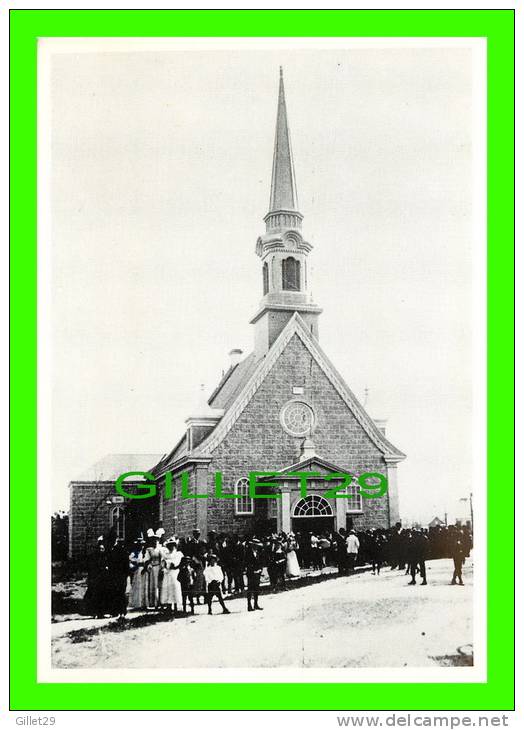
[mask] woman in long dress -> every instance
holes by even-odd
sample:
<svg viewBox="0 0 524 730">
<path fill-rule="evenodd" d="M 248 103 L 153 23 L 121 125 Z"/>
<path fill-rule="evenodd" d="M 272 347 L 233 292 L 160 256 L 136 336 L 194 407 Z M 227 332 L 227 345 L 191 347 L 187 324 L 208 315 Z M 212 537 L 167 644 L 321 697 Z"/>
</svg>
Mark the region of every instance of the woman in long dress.
<svg viewBox="0 0 524 730">
<path fill-rule="evenodd" d="M 294 533 L 290 533 L 289 538 L 287 545 L 286 568 L 286 575 L 289 577 L 299 577 L 301 573 L 296 551 L 298 546 L 295 538 Z"/>
<path fill-rule="evenodd" d="M 113 616 L 118 616 L 119 620 L 123 620 L 127 612 L 128 604 L 128 599 L 126 593 L 127 582 L 130 568 L 129 561 L 129 556 L 122 540 L 117 539 L 113 547 L 108 554 L 108 579 L 109 583 L 108 598 L 108 605 L 109 613 Z"/>
<path fill-rule="evenodd" d="M 182 589 L 181 584 L 178 579 L 180 563 L 184 555 L 178 548 L 178 541 L 174 536 L 166 541 L 165 545 L 167 549 L 162 562 L 163 571 L 163 578 L 160 593 L 160 602 L 162 606 L 166 606 L 172 611 L 176 611 L 178 607 L 182 607 Z"/>
<path fill-rule="evenodd" d="M 136 609 L 144 609 L 147 607 L 148 587 L 148 574 L 146 564 L 146 552 L 144 540 L 138 540 L 138 549 L 132 551 L 129 557 L 130 565 L 132 571 L 131 588 L 128 607 Z"/>
<path fill-rule="evenodd" d="M 148 537 L 146 550 L 145 561 L 148 577 L 147 604 L 147 608 L 158 608 L 160 597 L 160 575 L 161 563 L 164 556 L 164 550 L 158 538 L 154 533 L 150 535 L 148 530 Z"/>
<path fill-rule="evenodd" d="M 87 590 L 84 596 L 84 602 L 86 609 L 86 613 L 97 618 L 103 618 L 105 614 L 109 612 L 109 602 L 108 597 L 110 584 L 109 583 L 109 576 L 108 555 L 102 538 L 99 538 L 96 551 L 90 556 L 88 568 Z"/>
</svg>

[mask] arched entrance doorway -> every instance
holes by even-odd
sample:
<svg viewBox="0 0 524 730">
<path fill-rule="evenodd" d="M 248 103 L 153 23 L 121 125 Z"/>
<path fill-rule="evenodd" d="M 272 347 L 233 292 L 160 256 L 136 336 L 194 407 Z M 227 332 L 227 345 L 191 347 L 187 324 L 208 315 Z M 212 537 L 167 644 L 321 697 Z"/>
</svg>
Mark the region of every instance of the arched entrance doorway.
<svg viewBox="0 0 524 730">
<path fill-rule="evenodd" d="M 297 501 L 293 509 L 292 518 L 292 527 L 294 532 L 312 532 L 316 534 L 326 532 L 330 532 L 334 530 L 334 517 L 332 508 L 329 502 L 322 496 L 313 494 L 301 499 Z"/>
</svg>

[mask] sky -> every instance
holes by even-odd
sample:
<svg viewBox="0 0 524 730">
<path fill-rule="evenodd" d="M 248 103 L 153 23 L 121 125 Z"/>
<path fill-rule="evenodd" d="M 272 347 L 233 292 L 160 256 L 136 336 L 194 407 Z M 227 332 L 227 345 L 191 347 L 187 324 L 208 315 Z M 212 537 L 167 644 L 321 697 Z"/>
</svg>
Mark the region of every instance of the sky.
<svg viewBox="0 0 524 730">
<path fill-rule="evenodd" d="M 176 444 L 197 401 L 201 383 L 210 394 L 228 363 L 228 351 L 239 346 L 247 355 L 253 348 L 253 326 L 249 324 L 261 297 L 261 265 L 254 248 L 268 208 L 279 70 L 282 64 L 304 238 L 313 244 L 309 267 L 314 301 L 324 309 L 320 319 L 320 344 L 360 400 L 369 388 L 369 413 L 376 418 L 387 418 L 387 435 L 408 457 L 399 467 L 400 510 L 404 519 L 430 520 L 434 515 L 466 516 L 468 507 L 458 500 L 471 492 L 472 350 L 472 65 L 469 48 L 398 48 L 182 50 L 64 52 L 51 54 L 48 94 L 51 105 L 50 147 L 52 415 L 51 451 L 54 509 L 68 509 L 68 483 L 108 453 L 166 453 Z"/>
</svg>

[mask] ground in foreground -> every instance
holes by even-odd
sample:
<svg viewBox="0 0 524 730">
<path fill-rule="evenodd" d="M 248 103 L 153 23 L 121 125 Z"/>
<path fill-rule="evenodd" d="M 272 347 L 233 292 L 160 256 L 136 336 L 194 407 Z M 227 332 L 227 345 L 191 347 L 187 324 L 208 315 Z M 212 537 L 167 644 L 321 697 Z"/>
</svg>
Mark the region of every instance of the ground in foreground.
<svg viewBox="0 0 524 730">
<path fill-rule="evenodd" d="M 219 604 L 214 604 L 215 615 L 208 616 L 205 606 L 198 607 L 196 616 L 169 620 L 157 615 L 132 617 L 121 627 L 116 622 L 90 620 L 71 632 L 64 624 L 53 624 L 53 666 L 63 668 L 290 667 L 402 667 L 471 665 L 473 636 L 473 570 L 469 559 L 464 570 L 465 587 L 449 585 L 452 569 L 451 559 L 428 562 L 428 585 L 408 585 L 409 579 L 401 572 L 386 568 L 379 577 L 368 572 L 261 597 L 264 611 L 247 613 L 245 598 L 228 601 L 229 615 L 221 615 Z"/>
</svg>

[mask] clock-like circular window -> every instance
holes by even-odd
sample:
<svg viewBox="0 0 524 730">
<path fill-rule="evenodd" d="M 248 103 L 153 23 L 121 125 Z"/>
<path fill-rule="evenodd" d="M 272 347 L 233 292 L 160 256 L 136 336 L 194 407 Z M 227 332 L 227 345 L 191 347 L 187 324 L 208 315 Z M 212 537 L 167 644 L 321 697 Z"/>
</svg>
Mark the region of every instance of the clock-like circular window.
<svg viewBox="0 0 524 730">
<path fill-rule="evenodd" d="M 289 401 L 283 408 L 281 412 L 281 422 L 284 429 L 292 436 L 305 436 L 311 433 L 313 428 L 315 419 L 313 410 L 309 405 L 301 401 Z"/>
</svg>

